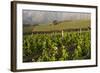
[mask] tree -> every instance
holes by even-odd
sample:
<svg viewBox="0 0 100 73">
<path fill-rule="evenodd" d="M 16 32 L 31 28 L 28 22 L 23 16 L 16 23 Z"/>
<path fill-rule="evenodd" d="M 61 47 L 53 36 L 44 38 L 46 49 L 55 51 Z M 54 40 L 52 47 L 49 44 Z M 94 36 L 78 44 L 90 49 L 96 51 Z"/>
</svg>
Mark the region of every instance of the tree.
<svg viewBox="0 0 100 73">
<path fill-rule="evenodd" d="M 56 21 L 55 19 L 53 22 L 54 25 L 57 25 L 58 23 L 57 19 Z"/>
</svg>

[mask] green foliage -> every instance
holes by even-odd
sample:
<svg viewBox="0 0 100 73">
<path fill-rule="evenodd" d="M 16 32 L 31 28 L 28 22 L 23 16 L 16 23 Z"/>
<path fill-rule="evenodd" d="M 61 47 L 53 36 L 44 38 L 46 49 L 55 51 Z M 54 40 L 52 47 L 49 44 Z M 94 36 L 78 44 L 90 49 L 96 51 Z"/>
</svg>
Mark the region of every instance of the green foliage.
<svg viewBox="0 0 100 73">
<path fill-rule="evenodd" d="M 73 60 L 89 59 L 91 58 L 91 44 L 90 31 L 86 31 L 88 32 L 64 32 L 64 36 L 62 38 L 61 33 L 57 33 L 45 34 L 47 33 L 43 34 L 40 34 L 26 35 L 23 36 L 23 62 L 30 62 L 34 61 L 35 62 L 50 61 L 58 61 Z"/>
</svg>

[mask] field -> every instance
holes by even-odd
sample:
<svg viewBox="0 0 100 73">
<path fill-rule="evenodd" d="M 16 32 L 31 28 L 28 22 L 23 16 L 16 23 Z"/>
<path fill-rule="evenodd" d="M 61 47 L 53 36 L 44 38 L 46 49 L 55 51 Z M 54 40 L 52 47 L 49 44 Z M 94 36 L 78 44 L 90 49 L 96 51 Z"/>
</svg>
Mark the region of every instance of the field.
<svg viewBox="0 0 100 73">
<path fill-rule="evenodd" d="M 60 22 L 56 25 L 53 24 L 53 23 L 39 24 L 36 26 L 31 26 L 33 25 L 27 26 L 23 26 L 23 33 L 31 33 L 32 31 L 35 32 L 44 31 L 42 32 L 47 31 L 57 31 L 55 30 L 61 31 L 62 29 L 65 30 L 72 29 L 76 29 L 85 28 L 83 29 L 88 28 L 89 25 L 90 27 L 90 20 L 74 20 L 72 21 L 64 21 Z"/>
<path fill-rule="evenodd" d="M 77 20 L 73 21 L 62 21 L 55 24 L 54 23 L 40 24 L 35 25 L 23 26 L 23 62 L 36 62 L 53 61 L 57 61 L 74 60 L 79 60 L 90 59 L 91 57 L 91 30 L 87 27 L 90 27 L 90 21 L 88 20 Z M 71 29 L 69 30 L 78 29 L 88 29 L 84 31 L 82 30 L 74 31 L 68 32 L 70 31 L 66 31 L 64 30 L 68 30 Z M 51 33 L 46 33 L 44 32 L 49 32 Z M 38 33 L 38 32 L 42 32 L 43 33 Z M 49 31 L 54 31 L 52 32 Z M 29 34 L 24 34 L 27 33 Z M 58 31 L 60 32 L 57 32 Z"/>
<path fill-rule="evenodd" d="M 80 32 L 82 33 L 76 32 L 71 32 L 69 33 L 65 32 L 63 37 L 62 38 L 61 33 L 44 34 L 40 34 L 30 35 L 32 36 L 28 35 L 25 35 L 23 39 L 24 39 L 23 42 L 23 48 L 24 46 L 23 51 L 23 62 L 34 62 L 49 61 L 60 61 L 71 60 L 75 60 L 90 59 L 91 57 L 91 51 L 90 44 L 91 46 L 90 42 L 91 38 L 90 40 L 90 32 Z"/>
</svg>

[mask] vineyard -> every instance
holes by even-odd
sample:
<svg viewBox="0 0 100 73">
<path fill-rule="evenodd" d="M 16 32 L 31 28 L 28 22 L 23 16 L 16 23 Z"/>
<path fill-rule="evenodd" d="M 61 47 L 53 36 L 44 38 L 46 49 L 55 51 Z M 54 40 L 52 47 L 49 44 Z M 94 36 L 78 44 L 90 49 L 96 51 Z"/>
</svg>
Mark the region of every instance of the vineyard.
<svg viewBox="0 0 100 73">
<path fill-rule="evenodd" d="M 23 62 L 36 62 L 51 61 L 58 61 L 73 60 L 77 60 L 90 59 L 91 57 L 91 35 L 90 31 L 84 31 L 80 32 L 64 32 L 63 37 L 59 31 L 59 33 L 55 33 L 57 32 L 47 34 L 47 33 L 39 34 L 37 33 L 38 34 L 24 35 L 23 38 Z"/>
</svg>

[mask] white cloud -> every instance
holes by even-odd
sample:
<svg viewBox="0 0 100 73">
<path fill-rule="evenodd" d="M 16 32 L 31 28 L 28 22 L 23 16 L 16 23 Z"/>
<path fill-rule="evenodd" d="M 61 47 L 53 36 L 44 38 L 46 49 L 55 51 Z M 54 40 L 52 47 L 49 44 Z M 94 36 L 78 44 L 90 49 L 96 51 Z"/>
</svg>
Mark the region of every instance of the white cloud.
<svg viewBox="0 0 100 73">
<path fill-rule="evenodd" d="M 23 23 L 26 24 L 34 24 L 43 23 L 52 22 L 54 20 L 62 21 L 63 20 L 72 20 L 85 19 L 90 19 L 91 14 L 87 13 L 76 13 L 72 12 L 74 13 L 70 12 L 59 12 L 55 11 L 57 12 L 51 11 L 39 11 L 27 10 L 23 10 Z"/>
</svg>

